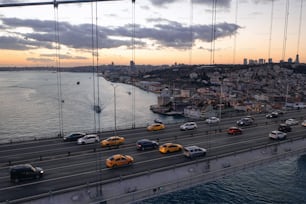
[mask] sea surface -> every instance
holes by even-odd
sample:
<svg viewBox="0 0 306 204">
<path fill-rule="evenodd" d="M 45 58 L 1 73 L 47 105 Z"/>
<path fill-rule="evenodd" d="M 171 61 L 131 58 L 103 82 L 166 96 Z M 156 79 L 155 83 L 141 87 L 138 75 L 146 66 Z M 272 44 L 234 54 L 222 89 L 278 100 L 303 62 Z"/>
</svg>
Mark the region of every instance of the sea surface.
<svg viewBox="0 0 306 204">
<path fill-rule="evenodd" d="M 133 126 L 138 127 L 144 127 L 151 123 L 157 118 L 167 123 L 172 123 L 184 120 L 183 118 L 167 117 L 152 113 L 150 110 L 150 105 L 157 104 L 157 95 L 126 84 L 118 83 L 111 83 L 103 78 L 91 73 L 83 73 L 39 71 L 2 71 L 0 75 L 0 142 L 8 139 L 14 141 L 45 137 L 53 137 L 62 132 L 66 134 L 73 131 L 85 131 L 85 132 L 114 130 L 115 124 L 117 129 L 129 128 Z M 99 103 L 103 111 L 99 114 L 94 111 L 93 106 Z M 135 111 L 133 111 L 133 100 L 135 105 Z"/>
<path fill-rule="evenodd" d="M 180 118 L 160 116 L 151 112 L 149 106 L 157 103 L 157 95 L 142 90 L 128 85 L 119 83 L 113 84 L 100 77 L 98 78 L 90 73 L 69 73 L 63 72 L 59 75 L 58 73 L 43 71 L 20 71 L 16 72 L 0 72 L 0 141 L 11 140 L 26 140 L 41 137 L 55 137 L 60 131 L 60 115 L 62 115 L 62 126 L 65 133 L 72 131 L 113 130 L 115 122 L 115 103 L 114 98 L 116 98 L 116 123 L 118 129 L 131 127 L 134 123 L 136 127 L 144 127 L 158 118 L 168 123 L 180 122 L 185 119 Z M 174 203 L 181 204 L 205 203 L 254 204 L 265 204 L 269 203 L 282 204 L 298 204 L 306 203 L 306 155 L 289 158 L 266 165 L 243 171 L 238 172 L 234 175 L 225 177 L 221 179 L 184 190 L 141 201 L 140 204 L 153 204 Z M 93 110 L 94 103 L 98 98 L 103 111 L 97 115 Z M 132 111 L 133 95 L 135 93 L 135 112 Z M 62 96 L 58 97 L 59 86 L 61 90 Z M 60 103 L 62 107 L 62 112 L 59 111 Z M 96 87 L 99 80 L 99 88 Z M 135 116 L 135 122 L 131 119 Z"/>
</svg>

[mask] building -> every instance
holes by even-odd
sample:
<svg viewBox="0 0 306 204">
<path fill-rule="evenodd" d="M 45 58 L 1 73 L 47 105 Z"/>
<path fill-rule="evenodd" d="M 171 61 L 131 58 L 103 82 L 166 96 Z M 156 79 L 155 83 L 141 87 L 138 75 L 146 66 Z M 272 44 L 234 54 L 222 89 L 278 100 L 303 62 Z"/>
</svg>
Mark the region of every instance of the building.
<svg viewBox="0 0 306 204">
<path fill-rule="evenodd" d="M 296 55 L 295 64 L 299 64 L 299 55 L 298 54 Z"/>
<path fill-rule="evenodd" d="M 248 64 L 248 59 L 246 58 L 243 59 L 243 64 L 246 65 Z"/>
</svg>

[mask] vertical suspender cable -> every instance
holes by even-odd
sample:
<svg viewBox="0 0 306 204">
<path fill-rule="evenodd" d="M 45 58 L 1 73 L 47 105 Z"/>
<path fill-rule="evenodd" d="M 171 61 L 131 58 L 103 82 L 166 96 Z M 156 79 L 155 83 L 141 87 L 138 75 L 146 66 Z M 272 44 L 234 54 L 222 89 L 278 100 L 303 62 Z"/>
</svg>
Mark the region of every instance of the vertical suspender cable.
<svg viewBox="0 0 306 204">
<path fill-rule="evenodd" d="M 193 0 L 190 0 L 190 45 L 189 60 L 189 65 L 192 65 L 192 56 L 193 40 Z"/>
<path fill-rule="evenodd" d="M 214 36 L 213 34 L 214 30 L 213 32 L 214 28 L 214 4 L 215 0 L 213 0 L 212 3 L 212 11 L 211 26 L 211 47 L 210 52 L 211 50 L 210 57 L 210 64 L 212 64 L 212 59 L 213 45 L 213 40 Z"/>
<path fill-rule="evenodd" d="M 132 62 L 130 64 L 132 71 L 135 67 L 133 66 L 136 66 L 135 59 L 135 0 L 132 0 L 132 27 L 133 25 L 132 32 Z M 136 80 L 132 79 L 132 128 L 135 128 L 135 117 L 136 119 L 135 112 L 136 107 L 135 100 L 136 99 L 135 92 L 135 81 Z"/>
<path fill-rule="evenodd" d="M 210 64 L 214 64 L 216 62 L 214 62 L 215 46 L 215 36 L 216 28 L 215 30 L 216 18 L 216 1 L 218 0 L 213 0 L 212 5 L 212 22 L 211 39 L 211 49 Z"/>
<path fill-rule="evenodd" d="M 96 110 L 95 112 L 96 104 L 96 99 L 95 80 L 95 55 L 94 33 L 94 24 L 93 7 L 93 3 L 91 3 L 91 25 L 92 37 L 91 41 L 92 47 L 92 72 L 93 88 L 93 103 L 94 112 L 93 110 L 94 126 L 94 132 L 96 132 Z"/>
<path fill-rule="evenodd" d="M 272 59 L 271 58 L 271 49 L 272 33 L 273 21 L 274 5 L 274 0 L 272 0 L 271 3 L 272 3 L 271 10 L 270 25 L 269 41 L 268 52 L 268 60 Z"/>
<path fill-rule="evenodd" d="M 100 90 L 98 70 L 99 68 L 99 43 L 98 39 L 99 39 L 98 20 L 98 2 L 96 2 L 96 13 L 95 11 L 96 19 L 95 25 L 96 37 L 96 68 L 97 86 L 97 106 L 100 107 Z M 97 195 L 102 196 L 102 172 L 101 163 L 102 159 L 99 157 L 99 153 L 97 150 L 97 159 L 96 166 L 99 177 L 99 185 L 97 185 Z M 101 131 L 100 122 L 100 114 L 97 114 L 98 118 L 98 133 L 102 132 Z M 93 111 L 96 112 L 96 111 L 97 110 Z M 96 122 L 95 120 L 94 122 Z"/>
<path fill-rule="evenodd" d="M 56 57 L 55 62 L 56 60 L 57 76 L 57 89 L 58 97 L 59 121 L 59 136 L 63 136 L 64 132 L 63 127 L 63 117 L 62 102 L 63 104 L 62 95 L 61 78 L 61 74 L 60 51 L 60 44 L 59 31 L 59 27 L 58 20 L 59 22 L 58 15 L 58 5 L 56 1 L 54 1 L 54 17 L 55 35 L 55 41 Z"/>
<path fill-rule="evenodd" d="M 284 33 L 283 42 L 282 58 L 283 62 L 285 59 L 286 48 L 287 36 L 288 19 L 289 13 L 289 0 L 286 0 L 286 4 L 285 19 Z"/>
<path fill-rule="evenodd" d="M 300 44 L 301 29 L 302 22 L 302 18 L 303 4 L 303 0 L 301 0 L 300 8 L 300 12 L 299 25 L 298 35 L 297 48 L 297 52 L 295 53 L 299 54 Z"/>
<path fill-rule="evenodd" d="M 237 63 L 235 62 L 236 58 L 236 47 L 237 33 L 235 33 L 234 38 L 233 54 L 233 64 Z M 237 26 L 238 11 L 238 4 L 239 0 L 236 0 L 236 4 L 235 17 L 235 23 Z"/>
<path fill-rule="evenodd" d="M 216 32 L 216 22 L 217 8 L 216 9 L 217 5 L 217 0 L 214 0 L 214 5 L 215 3 L 214 8 L 214 27 L 213 34 L 214 38 L 213 45 L 213 64 L 215 64 L 215 46 Z"/>
<path fill-rule="evenodd" d="M 98 42 L 99 38 L 98 21 L 98 2 L 96 2 L 96 15 L 95 13 L 96 17 L 96 67 L 97 83 L 97 104 L 100 108 L 100 93 L 99 76 L 98 74 L 99 70 L 99 40 Z M 100 114 L 98 114 L 98 130 L 100 133 Z"/>
</svg>

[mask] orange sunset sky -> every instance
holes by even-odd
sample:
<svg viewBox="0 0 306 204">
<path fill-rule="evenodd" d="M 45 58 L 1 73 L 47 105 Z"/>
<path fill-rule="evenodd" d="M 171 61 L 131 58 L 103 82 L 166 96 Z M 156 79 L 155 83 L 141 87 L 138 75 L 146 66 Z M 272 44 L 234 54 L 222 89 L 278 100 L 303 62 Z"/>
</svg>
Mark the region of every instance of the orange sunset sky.
<svg viewBox="0 0 306 204">
<path fill-rule="evenodd" d="M 91 3 L 60 4 L 56 10 L 52 5 L 15 7 L 0 7 L 0 66 L 56 66 L 56 53 L 59 52 L 61 59 L 61 66 L 78 66 L 91 65 L 93 61 L 92 47 L 98 45 L 99 56 L 98 61 L 99 65 L 112 63 L 117 64 L 128 65 L 133 56 L 133 44 L 135 64 L 150 64 L 155 65 L 180 63 L 191 64 L 242 64 L 244 58 L 257 59 L 262 58 L 266 60 L 271 57 L 275 63 L 282 59 L 286 61 L 291 57 L 294 61 L 297 53 L 300 57 L 300 62 L 306 63 L 306 3 L 300 0 L 218 0 L 216 6 L 216 13 L 214 17 L 212 0 L 136 0 L 134 6 L 130 0 L 120 0 L 107 2 Z M 48 2 L 52 0 L 30 1 L 20 0 L 16 1 L 0 0 L 0 5 L 13 2 Z M 55 32 L 54 19 L 58 19 L 59 33 Z M 60 49 L 56 50 L 56 33 L 59 37 Z M 214 21 L 215 34 L 213 39 L 212 25 Z M 133 14 L 135 14 L 135 23 L 133 23 Z M 135 33 L 132 39 L 134 29 Z"/>
</svg>

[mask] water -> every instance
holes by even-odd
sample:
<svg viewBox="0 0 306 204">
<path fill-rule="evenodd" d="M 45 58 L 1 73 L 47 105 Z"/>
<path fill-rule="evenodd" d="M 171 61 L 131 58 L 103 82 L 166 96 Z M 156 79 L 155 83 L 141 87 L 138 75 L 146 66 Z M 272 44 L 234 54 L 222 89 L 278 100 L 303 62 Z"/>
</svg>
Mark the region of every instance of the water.
<svg viewBox="0 0 306 204">
<path fill-rule="evenodd" d="M 114 129 L 115 123 L 115 117 L 114 89 L 110 82 L 101 77 L 99 79 L 99 95 L 97 85 L 97 77 L 93 77 L 93 73 L 76 73 L 62 72 L 60 76 L 61 86 L 57 85 L 58 73 L 43 71 L 24 71 L 20 72 L 0 72 L 0 141 L 21 139 L 22 140 L 43 137 L 55 137 L 60 131 L 58 87 L 61 87 L 63 104 L 62 105 L 63 127 L 64 133 L 75 131 L 86 131 L 88 132 L 98 130 L 102 131 Z M 133 100 L 132 96 L 133 88 L 129 85 L 118 83 L 115 88 L 116 98 L 116 125 L 117 129 L 130 127 L 134 124 L 138 127 L 144 127 L 156 118 L 158 118 L 166 122 L 174 122 L 179 119 L 172 117 L 165 117 L 152 113 L 149 109 L 150 105 L 158 103 L 156 94 L 148 92 L 135 88 L 135 124 L 132 119 L 133 115 L 132 106 Z M 101 114 L 96 114 L 93 110 L 94 101 L 99 99 L 102 109 Z M 79 86 L 76 82 L 80 82 Z M 96 93 L 94 94 L 94 88 Z"/>
<path fill-rule="evenodd" d="M 306 203 L 306 155 L 299 157 L 292 157 L 286 160 L 277 162 L 267 165 L 244 171 L 240 171 L 235 175 L 229 176 L 221 179 L 184 190 L 153 198 L 137 203 L 140 204 L 153 204 L 157 203 L 162 204 L 166 203 L 177 204 L 207 203 L 208 204 L 212 203 L 241 204 L 239 203 L 254 204 L 265 204 L 269 203 L 282 204 L 299 204 Z"/>
<path fill-rule="evenodd" d="M 231 203 L 235 204 L 246 203 L 272 203 L 291 204 L 306 203 L 306 155 L 299 157 L 292 157 L 288 159 L 252 169 L 238 172 L 237 174 L 191 188 L 139 202 L 140 204 L 171 203 Z M 57 85 L 57 73 L 28 71 L 30 72 L 0 72 L 0 141 L 31 138 L 36 137 L 53 137 L 59 133 L 59 119 Z M 63 106 L 63 124 L 65 132 L 80 130 L 89 130 L 98 129 L 105 130 L 114 128 L 114 89 L 110 82 L 100 78 L 99 83 L 101 88 L 99 94 L 103 110 L 100 115 L 93 113 L 93 79 L 90 73 L 61 73 Z M 162 117 L 151 112 L 149 106 L 157 103 L 156 95 L 136 88 L 135 92 L 136 116 L 135 126 L 144 126 L 157 118 L 167 122 L 174 122 L 183 120 L 171 117 Z M 130 127 L 132 123 L 132 96 L 127 92 L 132 92 L 132 86 L 123 84 L 117 84 L 116 93 L 117 124 L 119 128 Z M 80 84 L 76 85 L 78 80 Z"/>
</svg>

